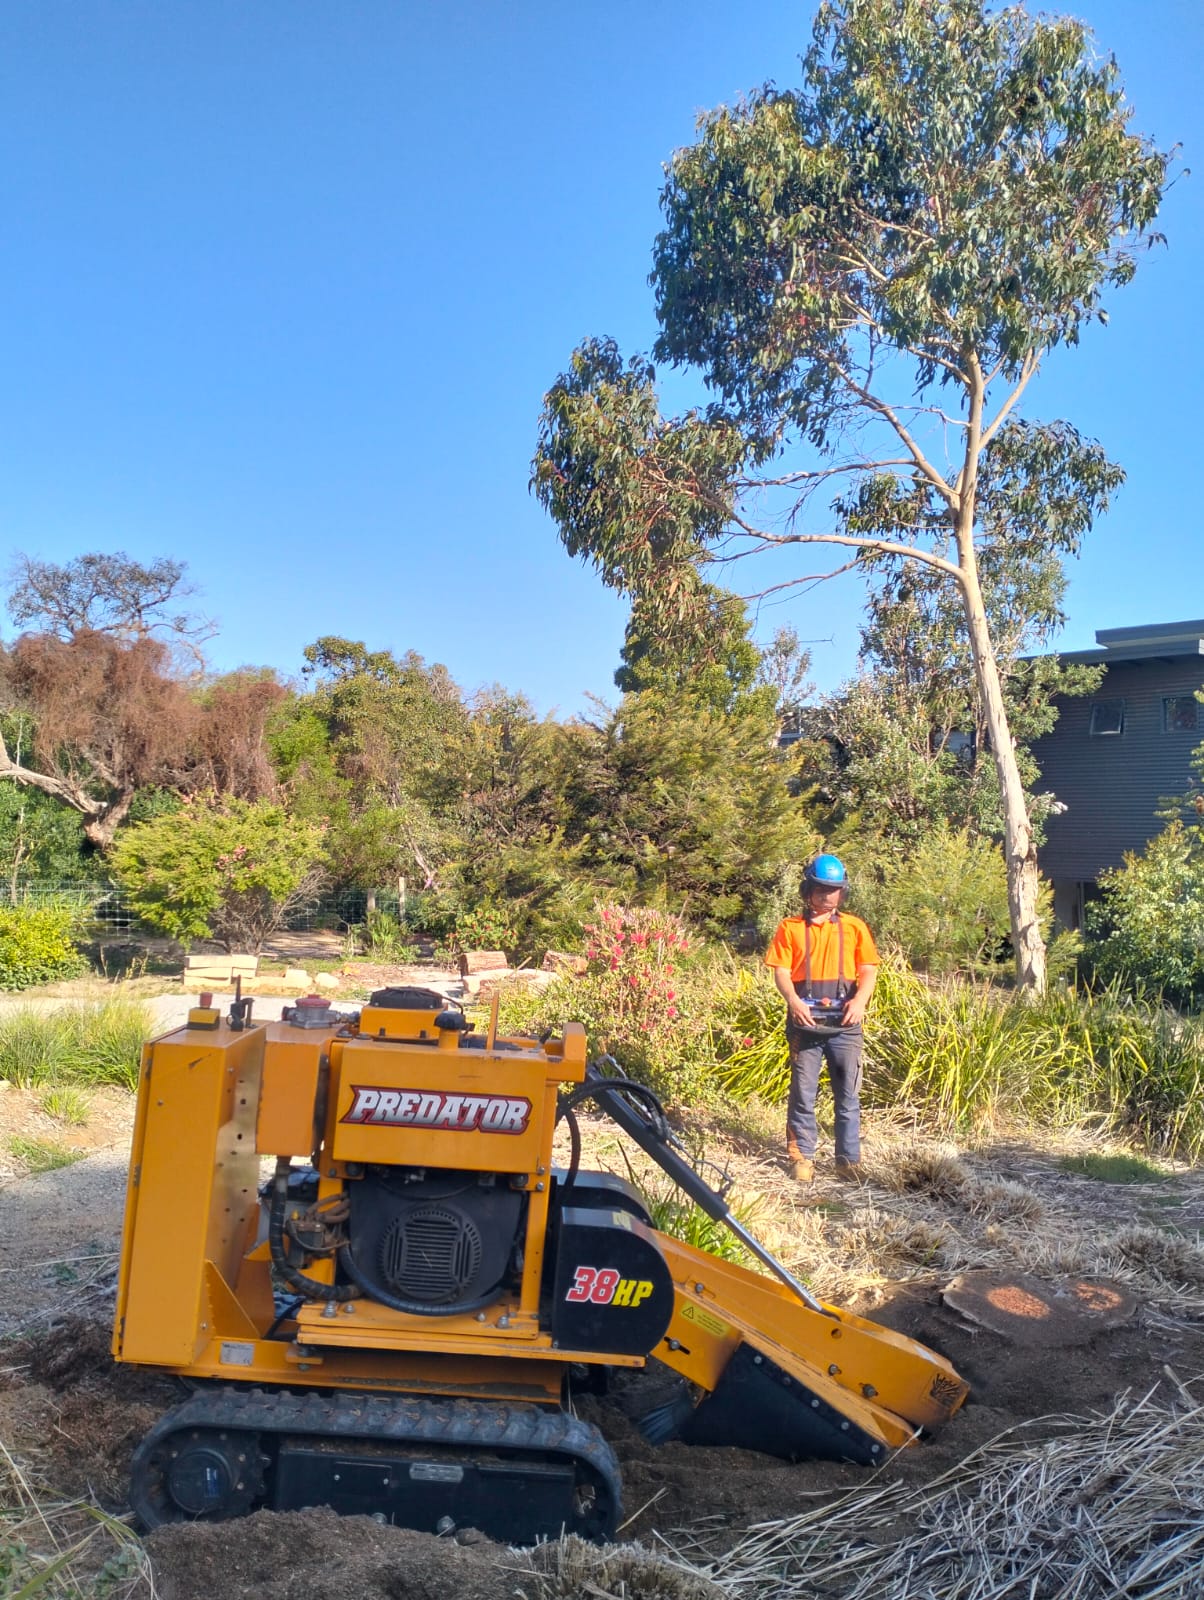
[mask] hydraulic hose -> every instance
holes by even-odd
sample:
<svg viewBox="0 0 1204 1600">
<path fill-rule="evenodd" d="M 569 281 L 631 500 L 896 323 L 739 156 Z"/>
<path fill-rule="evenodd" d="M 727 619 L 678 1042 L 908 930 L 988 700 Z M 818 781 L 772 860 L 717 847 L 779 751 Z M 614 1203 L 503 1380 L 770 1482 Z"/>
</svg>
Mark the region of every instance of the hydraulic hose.
<svg viewBox="0 0 1204 1600">
<path fill-rule="evenodd" d="M 557 1109 L 557 1121 L 564 1119 L 568 1127 L 570 1139 L 570 1159 L 569 1166 L 561 1187 L 562 1195 L 566 1195 L 571 1191 L 579 1170 L 582 1152 L 582 1143 L 579 1123 L 573 1109 L 562 1102 Z"/>
<path fill-rule="evenodd" d="M 473 1299 L 446 1304 L 433 1304 L 408 1300 L 393 1294 L 378 1283 L 367 1281 L 360 1273 L 349 1246 L 341 1246 L 338 1252 L 338 1261 L 343 1270 L 357 1286 L 356 1291 L 390 1308 L 407 1314 L 431 1317 L 445 1317 L 478 1311 L 494 1303 L 497 1299 L 500 1285 L 496 1285 L 484 1295 Z"/>
<path fill-rule="evenodd" d="M 288 1184 L 292 1164 L 288 1157 L 280 1157 L 276 1162 L 269 1213 L 268 1242 L 272 1263 L 286 1283 L 307 1299 L 342 1302 L 361 1297 L 362 1290 L 357 1283 L 327 1284 L 306 1275 L 288 1261 L 284 1233 L 288 1200 Z"/>
<path fill-rule="evenodd" d="M 582 1099 L 593 1096 L 607 1113 L 707 1216 L 727 1227 L 743 1244 L 811 1309 L 839 1320 L 837 1314 L 825 1306 L 734 1217 L 723 1194 L 716 1192 L 687 1160 L 673 1148 L 672 1134 L 659 1099 L 650 1089 L 627 1078 L 611 1056 L 602 1058 L 618 1069 L 618 1076 L 605 1076 L 596 1062 L 588 1065 L 586 1080 L 565 1097 L 562 1106 L 568 1109 Z"/>
</svg>

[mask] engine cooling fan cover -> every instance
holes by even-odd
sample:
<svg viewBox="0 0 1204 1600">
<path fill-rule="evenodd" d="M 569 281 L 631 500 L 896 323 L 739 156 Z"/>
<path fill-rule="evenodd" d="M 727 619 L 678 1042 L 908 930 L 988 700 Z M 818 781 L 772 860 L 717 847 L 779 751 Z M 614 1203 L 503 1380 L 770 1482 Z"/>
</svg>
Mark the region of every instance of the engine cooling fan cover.
<svg viewBox="0 0 1204 1600">
<path fill-rule="evenodd" d="M 477 1284 L 483 1250 L 480 1231 L 471 1215 L 445 1202 L 414 1206 L 398 1213 L 384 1232 L 378 1248 L 378 1267 L 382 1281 L 397 1295 L 434 1303 L 463 1297 Z"/>
<path fill-rule="evenodd" d="M 477 1299 L 501 1283 L 511 1259 L 523 1197 L 502 1180 L 481 1173 L 441 1171 L 410 1182 L 398 1168 L 369 1169 L 364 1178 L 351 1183 L 350 1250 L 361 1285 L 387 1303 L 397 1300 L 434 1308 Z"/>
</svg>

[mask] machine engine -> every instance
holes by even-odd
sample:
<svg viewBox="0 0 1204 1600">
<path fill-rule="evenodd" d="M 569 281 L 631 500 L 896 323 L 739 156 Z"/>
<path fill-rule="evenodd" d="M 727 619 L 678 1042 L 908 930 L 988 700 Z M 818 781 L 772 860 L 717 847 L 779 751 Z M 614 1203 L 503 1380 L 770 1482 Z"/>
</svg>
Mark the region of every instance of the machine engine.
<svg viewBox="0 0 1204 1600">
<path fill-rule="evenodd" d="M 499 1174 L 449 1171 L 441 1172 L 373 1167 L 350 1190 L 348 1241 L 339 1254 L 339 1266 L 364 1293 L 385 1306 L 418 1315 L 451 1315 L 476 1310 L 498 1298 L 505 1285 L 515 1286 L 522 1264 L 518 1230 L 524 1197 Z"/>
</svg>

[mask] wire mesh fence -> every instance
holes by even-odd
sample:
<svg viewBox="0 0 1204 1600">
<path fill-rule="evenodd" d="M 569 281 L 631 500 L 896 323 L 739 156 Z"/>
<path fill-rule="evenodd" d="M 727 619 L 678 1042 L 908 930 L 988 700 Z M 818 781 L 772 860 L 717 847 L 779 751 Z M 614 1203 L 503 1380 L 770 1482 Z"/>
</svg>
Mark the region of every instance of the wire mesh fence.
<svg viewBox="0 0 1204 1600">
<path fill-rule="evenodd" d="M 105 881 L 78 882 L 32 880 L 0 883 L 0 905 L 24 904 L 28 905 L 69 904 L 80 908 L 105 937 L 151 935 L 154 931 L 140 921 L 120 887 Z M 289 931 L 343 930 L 366 923 L 370 908 L 401 919 L 405 914 L 397 892 L 344 889 L 327 893 L 307 907 L 298 908 L 285 922 Z"/>
</svg>

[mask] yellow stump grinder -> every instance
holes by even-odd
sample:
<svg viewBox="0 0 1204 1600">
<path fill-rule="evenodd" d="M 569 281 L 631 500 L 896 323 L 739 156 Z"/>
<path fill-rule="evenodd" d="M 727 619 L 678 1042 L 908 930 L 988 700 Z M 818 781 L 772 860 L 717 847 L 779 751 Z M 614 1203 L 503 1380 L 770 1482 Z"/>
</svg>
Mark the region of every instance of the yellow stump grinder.
<svg viewBox="0 0 1204 1600">
<path fill-rule="evenodd" d="M 679 1150 L 655 1096 L 613 1066 L 588 1062 L 584 1029 L 571 1023 L 559 1039 L 507 1038 L 475 1031 L 451 1001 L 425 989 L 383 989 L 357 1014 L 336 1012 L 322 996 L 303 998 L 263 1025 L 240 995 L 224 1018 L 205 995 L 184 1026 L 145 1047 L 129 1179 L 113 1347 L 117 1360 L 161 1368 L 193 1381 L 193 1394 L 153 1427 L 134 1455 L 131 1502 L 143 1525 L 326 1505 L 433 1532 L 468 1526 L 517 1545 L 569 1531 L 597 1541 L 612 1537 L 621 1519 L 618 1463 L 600 1431 L 571 1413 L 572 1387 L 654 1357 L 680 1375 L 678 1401 L 651 1416 L 650 1436 L 871 1465 L 954 1413 L 968 1389 L 947 1361 L 912 1340 L 819 1300 L 749 1234 Z M 655 1229 L 640 1194 L 618 1176 L 581 1169 L 574 1108 L 587 1101 L 608 1115 L 711 1217 L 728 1225 L 767 1270 L 765 1275 L 703 1253 Z M 568 1166 L 552 1165 L 557 1118 L 569 1120 Z"/>
</svg>

